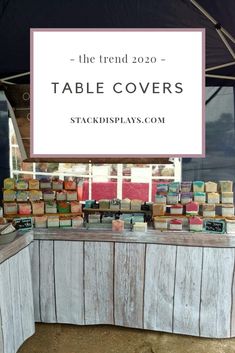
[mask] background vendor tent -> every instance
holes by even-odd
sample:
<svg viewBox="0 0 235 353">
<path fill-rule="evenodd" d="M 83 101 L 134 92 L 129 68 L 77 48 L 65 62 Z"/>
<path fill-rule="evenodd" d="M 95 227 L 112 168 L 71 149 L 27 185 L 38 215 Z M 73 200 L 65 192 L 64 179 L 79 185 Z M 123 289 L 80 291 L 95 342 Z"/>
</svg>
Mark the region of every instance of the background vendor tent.
<svg viewBox="0 0 235 353">
<path fill-rule="evenodd" d="M 235 173 L 235 146 L 234 133 L 235 129 L 234 108 L 235 62 L 235 0 L 227 0 L 124 0 L 120 1 L 110 0 L 103 1 L 87 0 L 42 0 L 38 1 L 22 0 L 1 0 L 0 5 L 0 79 L 4 79 L 2 88 L 7 92 L 6 88 L 9 82 L 22 83 L 29 83 L 29 75 L 21 76 L 13 80 L 8 77 L 29 72 L 29 28 L 126 28 L 206 28 L 206 71 L 207 99 L 212 98 L 206 107 L 206 141 L 207 155 L 206 159 L 183 160 L 183 179 L 232 179 Z M 9 174 L 8 153 L 8 126 L 5 102 L 0 102 L 0 132 L 0 175 L 3 177 Z M 188 132 L 193 134 L 189 127 Z M 157 48 L 157 43 L 152 43 Z M 217 87 L 223 87 L 218 91 Z"/>
</svg>

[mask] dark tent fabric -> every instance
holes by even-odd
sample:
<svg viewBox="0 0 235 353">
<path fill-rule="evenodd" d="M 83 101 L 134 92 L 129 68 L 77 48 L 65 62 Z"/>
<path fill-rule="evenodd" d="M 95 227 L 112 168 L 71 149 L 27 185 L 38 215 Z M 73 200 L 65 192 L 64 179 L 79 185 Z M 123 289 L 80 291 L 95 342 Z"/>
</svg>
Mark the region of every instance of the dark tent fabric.
<svg viewBox="0 0 235 353">
<path fill-rule="evenodd" d="M 126 28 L 197 28 L 206 28 L 206 64 L 207 68 L 235 61 L 216 31 L 214 24 L 207 19 L 189 0 L 123 0 L 119 1 L 111 0 L 102 1 L 88 0 L 42 0 L 38 1 L 22 0 L 1 0 L 0 5 L 0 43 L 1 47 L 0 64 L 0 78 L 29 71 L 29 28 L 59 28 Z M 235 0 L 198 0 L 198 2 L 215 20 L 225 28 L 235 38 Z M 216 74 L 235 76 L 235 65 L 216 70 Z M 207 85 L 231 85 L 231 81 L 227 80 L 223 81 L 212 78 L 207 78 Z M 21 78 L 19 82 L 29 82 L 29 77 Z M 235 45 L 230 40 L 229 45 L 235 50 Z"/>
</svg>

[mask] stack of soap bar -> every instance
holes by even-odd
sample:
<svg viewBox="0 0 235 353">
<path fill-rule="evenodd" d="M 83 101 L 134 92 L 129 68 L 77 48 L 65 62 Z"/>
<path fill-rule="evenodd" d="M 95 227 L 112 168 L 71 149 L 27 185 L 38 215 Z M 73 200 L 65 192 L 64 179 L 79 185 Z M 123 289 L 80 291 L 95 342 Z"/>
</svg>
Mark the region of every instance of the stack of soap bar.
<svg viewBox="0 0 235 353">
<path fill-rule="evenodd" d="M 189 225 L 190 231 L 202 231 L 203 227 L 203 220 L 201 218 L 197 217 L 191 217 L 189 220 Z"/>
<path fill-rule="evenodd" d="M 52 189 L 55 190 L 62 190 L 63 188 L 63 180 L 52 180 Z"/>
<path fill-rule="evenodd" d="M 178 182 L 171 182 L 168 186 L 169 193 L 170 192 L 172 192 L 179 193 L 180 189 L 180 183 Z"/>
<path fill-rule="evenodd" d="M 70 203 L 65 201 L 59 201 L 57 204 L 57 209 L 59 213 L 69 213 L 70 211 Z"/>
<path fill-rule="evenodd" d="M 166 204 L 167 197 L 165 196 L 167 195 L 161 194 L 156 194 L 155 198 L 155 202 L 159 204 Z"/>
<path fill-rule="evenodd" d="M 59 201 L 65 201 L 67 198 L 67 191 L 65 190 L 60 190 L 62 191 L 57 191 L 56 194 L 56 199 Z"/>
<path fill-rule="evenodd" d="M 15 201 L 16 197 L 16 192 L 14 190 L 6 189 L 5 191 L 4 189 L 3 196 L 4 201 Z"/>
<path fill-rule="evenodd" d="M 207 200 L 208 204 L 216 204 L 220 203 L 220 197 L 219 193 L 215 192 L 211 193 L 207 193 Z"/>
<path fill-rule="evenodd" d="M 156 229 L 163 230 L 167 230 L 167 220 L 164 218 L 158 217 L 154 217 L 154 228 Z"/>
<path fill-rule="evenodd" d="M 143 222 L 136 222 L 133 226 L 133 231 L 142 232 L 147 232 L 147 223 Z"/>
<path fill-rule="evenodd" d="M 81 228 L 83 225 L 83 218 L 80 216 L 75 216 L 77 217 L 73 217 L 72 220 L 72 227 L 75 228 Z"/>
<path fill-rule="evenodd" d="M 30 190 L 29 193 L 29 200 L 32 201 L 39 201 L 42 197 L 42 192 L 39 190 Z"/>
<path fill-rule="evenodd" d="M 33 201 L 32 204 L 32 213 L 36 215 L 40 215 L 44 214 L 44 201 Z"/>
<path fill-rule="evenodd" d="M 40 189 L 50 189 L 51 187 L 51 182 L 49 178 L 44 178 L 40 180 Z"/>
<path fill-rule="evenodd" d="M 130 210 L 131 204 L 131 203 L 130 199 L 126 198 L 126 199 L 121 200 L 121 210 Z"/>
<path fill-rule="evenodd" d="M 54 214 L 57 213 L 57 206 L 56 201 L 46 201 L 45 204 L 45 213 L 50 213 Z"/>
<path fill-rule="evenodd" d="M 137 199 L 133 199 L 132 201 L 131 199 L 131 210 L 136 211 L 140 211 L 141 209 L 142 201 Z"/>
<path fill-rule="evenodd" d="M 234 216 L 234 205 L 223 205 L 222 208 L 222 216 Z"/>
<path fill-rule="evenodd" d="M 12 178 L 7 178 L 5 179 L 4 180 L 4 189 L 14 189 L 15 187 L 15 180 Z"/>
<path fill-rule="evenodd" d="M 21 215 L 30 215 L 32 212 L 31 204 L 29 203 L 22 203 L 18 204 L 18 213 Z"/>
<path fill-rule="evenodd" d="M 235 218 L 230 218 L 232 219 L 226 219 L 226 229 L 227 233 L 235 233 Z"/>
<path fill-rule="evenodd" d="M 82 206 L 79 201 L 71 201 L 70 205 L 71 207 L 71 212 L 74 213 L 81 213 L 82 211 Z"/>
<path fill-rule="evenodd" d="M 182 220 L 178 219 L 174 219 L 170 220 L 170 230 L 182 230 Z"/>
<path fill-rule="evenodd" d="M 62 216 L 59 218 L 59 223 L 60 227 L 71 227 L 71 219 L 70 217 Z"/>
<path fill-rule="evenodd" d="M 183 206 L 180 204 L 174 204 L 176 205 L 172 205 L 170 209 L 170 213 L 173 214 L 183 214 Z"/>
<path fill-rule="evenodd" d="M 76 190 L 77 186 L 76 182 L 74 181 L 64 181 L 64 188 L 67 190 Z"/>
<path fill-rule="evenodd" d="M 153 204 L 153 209 L 152 211 L 153 217 L 156 216 L 161 216 L 165 215 L 166 207 L 164 204 Z"/>
<path fill-rule="evenodd" d="M 50 201 L 55 199 L 55 192 L 52 190 L 47 190 L 43 191 L 43 197 L 44 201 Z"/>
<path fill-rule="evenodd" d="M 121 201 L 120 199 L 112 199 L 110 202 L 110 210 L 118 210 L 120 209 Z"/>
<path fill-rule="evenodd" d="M 112 223 L 112 231 L 115 232 L 123 232 L 124 230 L 124 221 L 119 219 L 115 220 L 113 220 Z"/>
<path fill-rule="evenodd" d="M 37 216 L 35 217 L 34 218 L 34 224 L 35 228 L 46 228 L 47 226 L 47 216 Z"/>
<path fill-rule="evenodd" d="M 233 192 L 223 192 L 221 195 L 221 203 L 224 204 L 233 204 L 234 200 Z"/>
<path fill-rule="evenodd" d="M 193 192 L 204 192 L 204 188 L 205 184 L 203 181 L 194 181 L 193 184 Z"/>
<path fill-rule="evenodd" d="M 179 200 L 179 193 L 175 192 L 168 192 L 167 197 L 167 204 L 170 205 L 177 204 Z"/>
<path fill-rule="evenodd" d="M 110 200 L 106 199 L 100 199 L 99 202 L 99 208 L 102 209 L 109 209 L 110 207 Z"/>
<path fill-rule="evenodd" d="M 47 223 L 48 228 L 53 227 L 59 227 L 60 223 L 59 220 L 59 216 L 48 216 Z"/>
<path fill-rule="evenodd" d="M 190 192 L 182 192 L 181 195 L 181 203 L 182 205 L 186 205 L 188 203 L 192 201 L 192 193 Z"/>
<path fill-rule="evenodd" d="M 205 203 L 206 201 L 206 193 L 204 192 L 194 192 L 194 201 L 198 202 L 199 203 Z"/>
<path fill-rule="evenodd" d="M 157 193 L 164 193 L 168 192 L 168 184 L 162 184 L 164 183 L 160 184 L 162 183 L 158 184 L 157 185 Z"/>
<path fill-rule="evenodd" d="M 189 193 L 191 190 L 192 186 L 192 182 L 190 181 L 182 181 L 181 184 L 181 193 Z"/>
<path fill-rule="evenodd" d="M 190 202 L 187 204 L 186 205 L 186 214 L 189 215 L 197 215 L 199 211 L 199 206 L 197 202 L 192 202 L 194 201 Z"/>
<path fill-rule="evenodd" d="M 77 191 L 68 190 L 67 193 L 67 200 L 69 201 L 73 201 L 77 200 Z"/>
<path fill-rule="evenodd" d="M 39 190 L 39 180 L 35 179 L 30 179 L 28 182 L 28 186 L 29 190 Z"/>
<path fill-rule="evenodd" d="M 221 193 L 228 192 L 232 192 L 233 190 L 233 181 L 221 181 L 219 182 L 220 186 L 220 189 Z"/>
<path fill-rule="evenodd" d="M 208 192 L 217 192 L 217 183 L 209 181 L 205 183 L 205 191 Z"/>
<path fill-rule="evenodd" d="M 204 204 L 203 207 L 203 216 L 206 217 L 215 217 L 215 205 L 213 204 Z"/>
<path fill-rule="evenodd" d="M 4 206 L 4 214 L 7 215 L 17 214 L 18 209 L 17 207 L 17 203 L 13 202 L 11 203 L 4 203 L 3 208 Z"/>
<path fill-rule="evenodd" d="M 100 222 L 100 214 L 89 214 L 88 217 L 88 223 L 93 224 L 101 223 Z"/>
<path fill-rule="evenodd" d="M 28 181 L 27 181 L 23 179 L 20 179 L 16 181 L 16 189 L 19 190 L 27 190 L 28 188 Z"/>
</svg>

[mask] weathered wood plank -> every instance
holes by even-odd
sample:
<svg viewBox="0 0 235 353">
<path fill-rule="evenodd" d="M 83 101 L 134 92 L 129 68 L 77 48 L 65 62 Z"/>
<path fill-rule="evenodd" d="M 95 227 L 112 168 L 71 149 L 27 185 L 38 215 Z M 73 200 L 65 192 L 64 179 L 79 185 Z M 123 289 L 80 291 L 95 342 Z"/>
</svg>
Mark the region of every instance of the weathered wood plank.
<svg viewBox="0 0 235 353">
<path fill-rule="evenodd" d="M 33 289 L 34 314 L 35 322 L 41 322 L 40 307 L 40 300 L 39 283 L 40 285 L 39 274 L 40 269 L 39 264 L 39 242 L 40 241 L 36 240 L 34 242 L 29 245 L 30 254 L 31 262 L 32 283 Z"/>
<path fill-rule="evenodd" d="M 144 328 L 148 329 L 172 332 L 173 301 L 174 291 L 175 270 L 176 246 L 152 245 L 147 245 L 146 252 L 146 261 L 145 284 L 144 314 Z"/>
<path fill-rule="evenodd" d="M 19 258 L 19 254 L 18 254 L 8 259 L 9 263 L 10 291 L 7 295 L 11 297 L 10 298 L 12 305 L 12 309 L 13 325 L 11 329 L 13 331 L 14 339 L 14 348 L 16 352 L 17 350 L 24 341 L 24 334 L 23 330 L 22 319 L 24 319 L 23 314 L 22 316 L 21 302 L 20 283 L 22 279 L 20 278 L 18 269 L 20 260 Z M 28 285 L 30 284 L 25 284 Z"/>
<path fill-rule="evenodd" d="M 83 242 L 63 241 L 55 241 L 55 287 L 56 299 L 57 317 L 57 321 L 61 323 L 84 324 L 84 309 L 83 286 Z"/>
<path fill-rule="evenodd" d="M 123 326 L 139 328 L 143 328 L 143 299 L 144 277 L 145 249 L 145 244 L 117 243 L 115 245 L 115 274 L 114 287 L 115 295 L 114 303 L 115 311 L 114 316 L 115 324 Z"/>
<path fill-rule="evenodd" d="M 177 333 L 199 336 L 199 322 L 200 300 L 201 279 L 202 263 L 202 248 L 177 247 L 176 273 L 175 286 L 174 303 L 173 326 L 173 332 Z"/>
<path fill-rule="evenodd" d="M 55 291 L 54 284 L 54 246 L 53 241 L 40 241 L 40 260 L 39 258 L 40 264 L 40 299 L 41 317 L 41 321 L 47 323 L 53 323 L 57 322 L 56 315 Z"/>
<path fill-rule="evenodd" d="M 231 304 L 231 297 L 233 276 L 234 260 L 234 249 L 213 249 L 207 248 L 203 250 L 203 265 L 202 278 L 201 299 L 200 322 L 200 336 L 221 338 L 230 337 L 230 326 Z"/>
<path fill-rule="evenodd" d="M 24 340 L 31 336 L 35 331 L 34 315 L 33 294 L 32 284 L 30 256 L 28 247 L 24 248 L 18 255 L 18 268 L 19 278 L 20 298 L 21 302 L 20 304 L 21 310 L 21 314 L 23 333 Z"/>
<path fill-rule="evenodd" d="M 113 324 L 113 243 L 85 242 L 85 267 L 84 271 L 85 287 L 85 324 Z"/>
<path fill-rule="evenodd" d="M 3 341 L 4 353 L 15 353 L 15 346 L 14 333 L 13 326 L 14 328 L 13 318 L 12 301 L 11 296 L 10 275 L 9 264 L 9 260 L 7 260 L 0 265 L 0 301 L 1 315 L 2 325 Z"/>
</svg>

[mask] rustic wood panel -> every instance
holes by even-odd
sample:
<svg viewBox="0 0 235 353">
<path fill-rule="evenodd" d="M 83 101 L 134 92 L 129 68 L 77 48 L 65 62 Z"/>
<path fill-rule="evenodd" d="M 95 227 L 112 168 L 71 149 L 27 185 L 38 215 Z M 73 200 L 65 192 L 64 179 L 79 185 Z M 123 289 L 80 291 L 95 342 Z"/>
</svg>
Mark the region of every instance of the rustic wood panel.
<svg viewBox="0 0 235 353">
<path fill-rule="evenodd" d="M 235 263 L 234 261 L 233 274 L 232 291 L 232 297 L 231 314 L 231 318 L 230 333 L 231 337 L 234 337 L 235 335 Z M 234 260 L 235 258 L 235 248 L 234 250 Z"/>
<path fill-rule="evenodd" d="M 22 324 L 24 340 L 25 340 L 33 334 L 35 330 L 34 319 L 33 291 L 32 288 L 31 265 L 30 259 L 29 248 L 27 247 L 17 255 L 19 260 L 18 265 L 20 295 L 21 301 L 21 310 Z"/>
<path fill-rule="evenodd" d="M 177 251 L 176 272 L 175 286 L 174 303 L 173 326 L 173 332 L 198 336 L 199 334 L 199 321 L 201 280 L 202 262 L 202 249 L 200 248 L 178 247 Z"/>
<path fill-rule="evenodd" d="M 32 281 L 33 291 L 34 312 L 35 323 L 36 322 L 41 322 L 40 311 L 40 290 L 39 292 L 40 284 L 39 273 L 40 269 L 39 262 L 39 242 L 38 240 L 34 240 L 34 242 L 29 245 L 31 264 Z"/>
<path fill-rule="evenodd" d="M 11 329 L 14 335 L 14 350 L 16 351 L 24 341 L 23 323 L 24 317 L 21 307 L 21 301 L 22 301 L 20 288 L 21 286 L 20 282 L 21 282 L 19 267 L 21 262 L 18 254 L 8 260 L 9 264 L 10 290 L 9 294 L 12 305 L 13 326 Z M 34 319 L 33 322 L 34 325 Z"/>
<path fill-rule="evenodd" d="M 41 319 L 42 322 L 52 323 L 56 322 L 56 308 L 55 297 L 54 274 L 54 246 L 53 241 L 40 241 L 40 297 Z"/>
<path fill-rule="evenodd" d="M 231 298 L 234 263 L 234 249 L 211 249 L 207 248 L 202 250 L 204 254 L 203 259 L 202 283 L 201 294 L 200 328 L 200 335 L 206 337 L 215 337 L 220 338 L 230 337 Z"/>
<path fill-rule="evenodd" d="M 114 319 L 115 324 L 125 326 L 139 328 L 143 327 L 143 299 L 144 280 L 145 248 L 145 244 L 117 243 L 115 245 L 115 261 L 114 298 L 115 308 Z"/>
<path fill-rule="evenodd" d="M 146 254 L 145 290 L 144 305 L 144 328 L 148 329 L 172 332 L 173 301 L 174 293 L 175 268 L 176 246 L 147 245 Z"/>
<path fill-rule="evenodd" d="M 0 265 L 0 303 L 1 313 L 2 325 L 3 341 L 4 353 L 14 353 L 16 352 L 15 348 L 14 333 L 13 311 L 12 308 L 11 287 L 10 280 L 9 259 Z"/>
<path fill-rule="evenodd" d="M 83 282 L 83 242 L 63 241 L 55 241 L 55 287 L 56 299 L 57 321 L 61 323 L 84 324 L 84 313 Z"/>
<path fill-rule="evenodd" d="M 34 238 L 44 240 L 71 240 L 107 242 L 136 243 L 154 244 L 171 245 L 176 245 L 194 247 L 231 248 L 235 248 L 235 237 L 227 235 L 216 235 L 205 233 L 193 234 L 188 231 L 176 234 L 173 232 L 163 232 L 149 229 L 147 232 L 138 232 L 138 233 L 127 231 L 121 234 L 114 233 L 108 230 L 79 230 L 79 232 L 74 229 L 34 229 Z"/>
<path fill-rule="evenodd" d="M 85 242 L 85 266 L 84 270 L 85 290 L 85 324 L 113 324 L 113 252 L 113 243 Z"/>
</svg>

